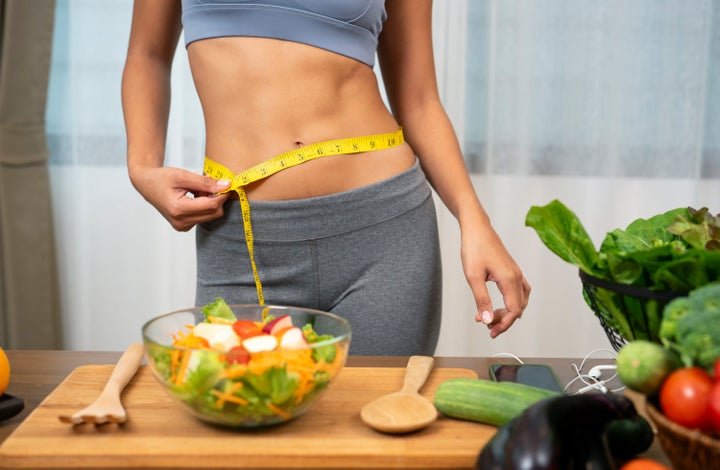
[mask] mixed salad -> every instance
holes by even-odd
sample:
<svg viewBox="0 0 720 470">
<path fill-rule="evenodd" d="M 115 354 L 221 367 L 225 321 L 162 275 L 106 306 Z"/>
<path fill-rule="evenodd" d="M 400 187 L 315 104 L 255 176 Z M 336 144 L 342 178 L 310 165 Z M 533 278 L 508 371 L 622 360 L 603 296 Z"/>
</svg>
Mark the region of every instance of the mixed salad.
<svg viewBox="0 0 720 470">
<path fill-rule="evenodd" d="M 148 356 L 154 363 L 156 373 L 169 388 L 173 395 L 188 405 L 203 419 L 224 424 L 249 426 L 270 424 L 285 421 L 302 412 L 319 392 L 326 388 L 332 378 L 344 366 L 345 354 L 340 342 L 334 341 L 332 335 L 318 335 L 311 324 L 297 326 L 290 315 L 270 316 L 263 315 L 262 321 L 238 319 L 223 299 L 219 298 L 202 308 L 204 321 L 173 334 L 173 348 L 157 344 L 148 346 Z"/>
</svg>

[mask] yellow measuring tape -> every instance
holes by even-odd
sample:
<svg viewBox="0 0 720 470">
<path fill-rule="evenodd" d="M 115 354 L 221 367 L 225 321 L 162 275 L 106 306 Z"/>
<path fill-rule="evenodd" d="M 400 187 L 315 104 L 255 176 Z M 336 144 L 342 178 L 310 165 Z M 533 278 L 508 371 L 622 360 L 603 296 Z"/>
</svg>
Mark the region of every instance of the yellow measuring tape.
<svg viewBox="0 0 720 470">
<path fill-rule="evenodd" d="M 237 174 L 206 157 L 204 164 L 204 173 L 216 179 L 230 179 L 230 187 L 222 193 L 236 191 L 239 197 L 247 246 L 260 306 L 265 304 L 262 286 L 255 261 L 254 250 L 254 240 L 251 223 L 249 202 L 245 191 L 244 186 L 268 177 L 287 168 L 315 159 L 330 156 L 346 155 L 381 150 L 398 146 L 404 143 L 403 131 L 400 129 L 394 132 L 324 141 L 305 146 L 285 152 Z"/>
</svg>

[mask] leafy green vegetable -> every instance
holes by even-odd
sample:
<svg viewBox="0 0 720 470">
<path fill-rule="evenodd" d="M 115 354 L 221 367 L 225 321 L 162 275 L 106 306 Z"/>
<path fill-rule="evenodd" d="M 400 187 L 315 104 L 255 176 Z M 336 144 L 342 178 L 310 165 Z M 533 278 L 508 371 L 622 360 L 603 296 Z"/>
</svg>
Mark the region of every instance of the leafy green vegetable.
<svg viewBox="0 0 720 470">
<path fill-rule="evenodd" d="M 720 214 L 716 216 L 712 215 L 706 207 L 699 210 L 690 208 L 688 215 L 679 217 L 668 227 L 668 231 L 681 237 L 688 243 L 695 248 L 711 250 L 715 251 L 720 249 Z"/>
<path fill-rule="evenodd" d="M 333 344 L 327 344 L 329 345 L 317 347 L 313 349 L 313 361 L 318 362 L 323 361 L 327 363 L 331 363 L 334 361 L 337 351 Z M 305 324 L 302 329 L 304 335 L 308 343 L 315 343 L 333 339 L 332 335 L 318 335 L 314 330 L 311 324 Z"/>
<path fill-rule="evenodd" d="M 545 206 L 532 206 L 526 217 L 526 226 L 534 228 L 540 238 L 547 247 L 566 262 L 576 265 L 583 271 L 596 277 L 630 285 L 636 285 L 659 291 L 674 291 L 685 293 L 720 277 L 720 216 L 712 216 L 707 209 L 677 208 L 649 218 L 635 220 L 624 229 L 615 229 L 608 233 L 597 251 L 578 217 L 560 201 L 554 200 Z"/>
<path fill-rule="evenodd" d="M 235 322 L 237 319 L 232 310 L 227 304 L 225 300 L 219 297 L 216 297 L 215 301 L 203 306 L 202 311 L 205 316 L 205 318 L 212 317 L 224 319 Z"/>
<path fill-rule="evenodd" d="M 720 278 L 720 215 L 714 217 L 708 209 L 678 208 L 644 219 L 636 219 L 624 229 L 615 229 L 607 233 L 598 250 L 594 249 L 594 244 L 576 214 L 558 200 L 553 200 L 546 206 L 532 206 L 526 217 L 526 226 L 533 228 L 546 246 L 563 260 L 578 267 L 582 272 L 602 280 L 646 289 L 651 292 L 674 293 L 680 296 Z M 598 287 L 591 290 L 592 298 L 584 291 L 585 300 L 608 325 L 616 329 L 625 340 L 640 339 L 657 340 L 664 301 L 650 297 L 646 299 L 620 294 L 610 287 L 602 288 Z"/>
<path fill-rule="evenodd" d="M 218 360 L 218 354 L 209 350 L 202 350 L 198 349 L 189 353 L 193 355 L 190 360 L 197 366 L 187 369 L 187 374 L 181 385 L 175 385 L 175 391 L 178 396 L 185 400 L 192 400 L 197 397 L 205 395 L 215 384 L 218 380 L 220 372 L 226 367 Z"/>
<path fill-rule="evenodd" d="M 291 397 L 298 385 L 299 381 L 299 375 L 287 372 L 286 367 L 272 367 L 264 373 L 259 375 L 248 373 L 242 378 L 259 394 L 269 397 L 272 402 L 276 404 L 281 404 Z"/>
<path fill-rule="evenodd" d="M 544 207 L 533 206 L 526 217 L 526 226 L 533 227 L 547 247 L 564 260 L 579 267 L 585 272 L 592 273 L 598 262 L 598 255 L 591 239 L 577 216 L 558 200 L 554 200 Z"/>
<path fill-rule="evenodd" d="M 171 352 L 166 347 L 150 343 L 147 345 L 148 351 L 148 356 L 153 362 L 156 373 L 161 377 L 170 377 L 172 373 L 172 363 Z"/>
<path fill-rule="evenodd" d="M 720 357 L 720 282 L 715 282 L 694 290 L 686 297 L 675 299 L 667 305 L 660 330 L 661 340 L 668 346 L 678 352 L 685 366 L 700 366 L 712 372 L 715 361 Z"/>
</svg>

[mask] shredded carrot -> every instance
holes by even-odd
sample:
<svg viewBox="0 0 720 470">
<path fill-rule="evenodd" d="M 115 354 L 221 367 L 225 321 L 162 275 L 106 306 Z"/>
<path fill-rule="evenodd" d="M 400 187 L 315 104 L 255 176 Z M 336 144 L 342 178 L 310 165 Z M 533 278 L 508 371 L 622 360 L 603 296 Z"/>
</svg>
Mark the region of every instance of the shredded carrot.
<svg viewBox="0 0 720 470">
<path fill-rule="evenodd" d="M 247 373 L 247 366 L 243 365 L 236 365 L 225 369 L 220 372 L 220 378 L 235 379 L 239 378 L 243 376 Z"/>
<path fill-rule="evenodd" d="M 246 399 L 233 395 L 236 391 L 243 387 L 242 382 L 234 382 L 225 393 L 215 389 L 210 392 L 218 398 L 215 404 L 216 408 L 221 408 L 224 404 L 227 401 L 241 405 L 245 405 L 249 403 Z"/>
<path fill-rule="evenodd" d="M 291 414 L 281 409 L 269 401 L 267 405 L 271 411 L 285 419 L 289 419 L 293 417 L 292 416 Z"/>
<path fill-rule="evenodd" d="M 227 392 L 227 393 L 232 394 L 233 394 L 244 386 L 242 382 L 234 382 L 229 388 Z"/>
<path fill-rule="evenodd" d="M 234 403 L 240 405 L 247 405 L 249 402 L 245 399 L 232 395 L 224 397 L 225 401 L 233 402 Z"/>
<path fill-rule="evenodd" d="M 183 354 L 182 355 L 181 361 L 177 370 L 177 375 L 175 376 L 174 383 L 180 386 L 184 382 L 187 370 L 190 360 L 191 354 L 187 352 L 183 352 L 179 351 Z"/>
<path fill-rule="evenodd" d="M 171 374 L 170 381 L 176 384 L 179 367 L 180 361 L 181 355 L 182 357 L 183 352 L 179 350 L 173 350 L 171 354 Z"/>
</svg>

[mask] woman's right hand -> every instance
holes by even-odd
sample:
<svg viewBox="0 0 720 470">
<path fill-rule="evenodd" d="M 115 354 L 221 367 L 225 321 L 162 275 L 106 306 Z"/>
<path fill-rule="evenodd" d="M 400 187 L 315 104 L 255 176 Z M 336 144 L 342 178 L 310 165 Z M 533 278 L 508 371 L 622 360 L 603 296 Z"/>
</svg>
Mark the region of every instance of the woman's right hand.
<svg viewBox="0 0 720 470">
<path fill-rule="evenodd" d="M 184 232 L 190 230 L 197 224 L 216 219 L 223 215 L 223 204 L 229 197 L 230 193 L 218 194 L 227 190 L 230 184 L 230 180 L 216 180 L 210 176 L 202 175 L 178 168 L 166 167 L 144 168 L 139 174 L 131 175 L 131 181 L 140 194 L 164 216 L 175 230 Z"/>
</svg>

